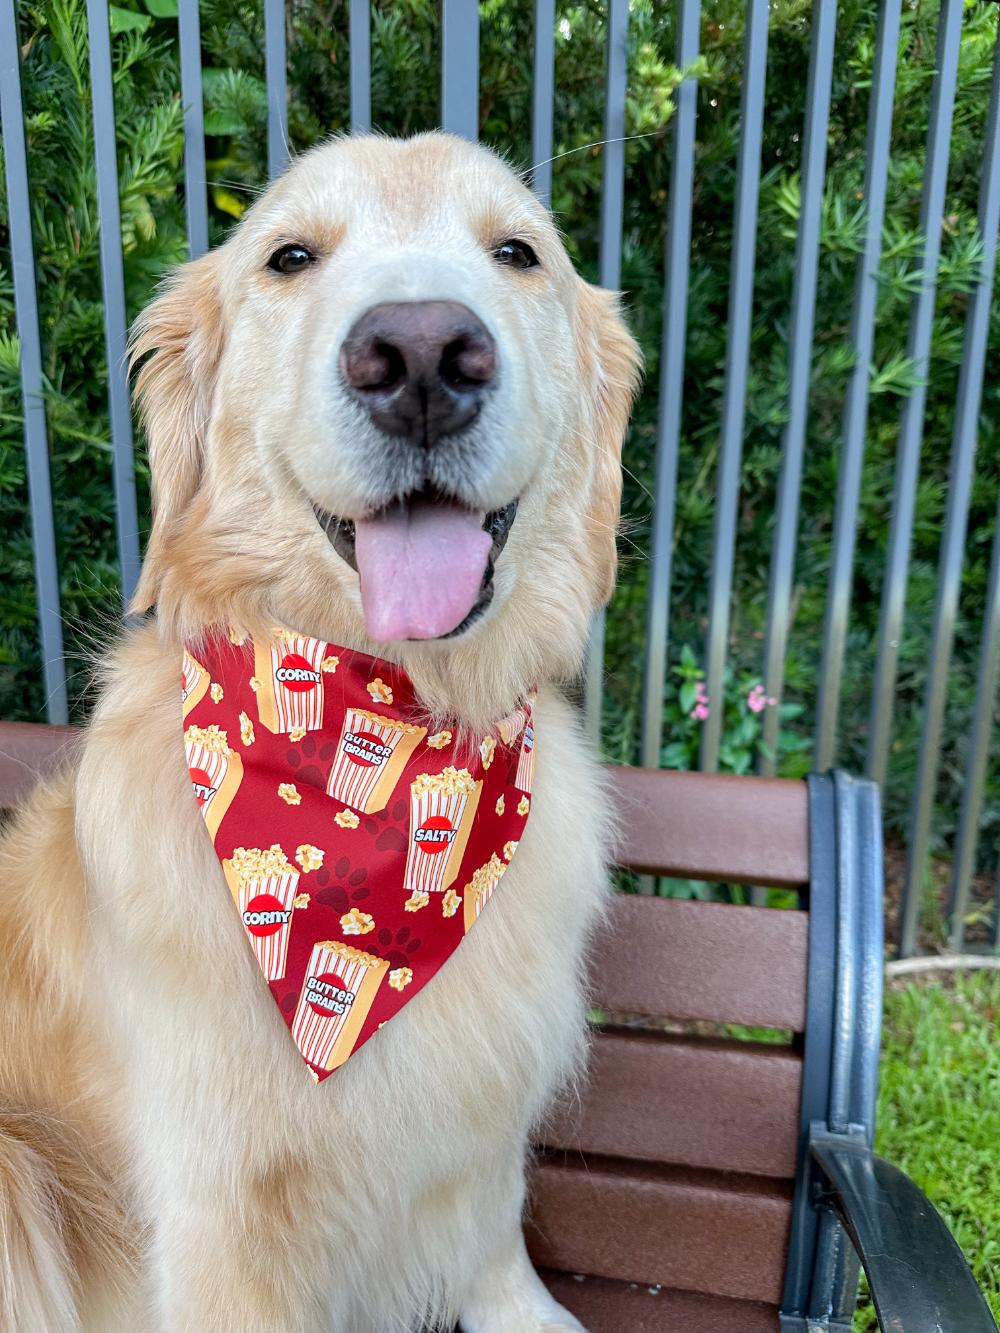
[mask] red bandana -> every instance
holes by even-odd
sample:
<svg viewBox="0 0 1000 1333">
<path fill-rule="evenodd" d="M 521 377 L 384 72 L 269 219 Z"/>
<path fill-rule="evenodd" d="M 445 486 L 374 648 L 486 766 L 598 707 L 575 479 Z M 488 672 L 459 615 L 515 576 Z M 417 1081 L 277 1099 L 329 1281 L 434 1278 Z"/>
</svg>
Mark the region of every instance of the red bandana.
<svg viewBox="0 0 1000 1333">
<path fill-rule="evenodd" d="M 529 814 L 534 754 L 530 703 L 497 724 L 478 744 L 471 740 L 459 749 L 450 729 L 429 736 L 410 679 L 400 668 L 362 653 L 278 630 L 272 645 L 217 636 L 183 656 L 182 687 L 185 750 L 195 795 L 251 946 L 294 1041 L 318 1082 L 338 1067 L 429 981 L 459 944 L 496 888 L 519 843 Z"/>
</svg>

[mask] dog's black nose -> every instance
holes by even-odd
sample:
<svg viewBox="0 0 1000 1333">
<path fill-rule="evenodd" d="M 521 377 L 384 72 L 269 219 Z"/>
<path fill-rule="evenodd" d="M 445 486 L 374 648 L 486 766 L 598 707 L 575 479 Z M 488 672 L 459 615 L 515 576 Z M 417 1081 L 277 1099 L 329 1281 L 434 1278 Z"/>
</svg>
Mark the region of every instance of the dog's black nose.
<svg viewBox="0 0 1000 1333">
<path fill-rule="evenodd" d="M 479 318 L 464 305 L 448 301 L 386 303 L 373 307 L 356 322 L 345 339 L 340 354 L 341 371 L 354 399 L 364 407 L 377 427 L 390 435 L 401 436 L 431 447 L 440 437 L 460 432 L 474 421 L 496 377 L 497 361 L 494 340 Z"/>
</svg>

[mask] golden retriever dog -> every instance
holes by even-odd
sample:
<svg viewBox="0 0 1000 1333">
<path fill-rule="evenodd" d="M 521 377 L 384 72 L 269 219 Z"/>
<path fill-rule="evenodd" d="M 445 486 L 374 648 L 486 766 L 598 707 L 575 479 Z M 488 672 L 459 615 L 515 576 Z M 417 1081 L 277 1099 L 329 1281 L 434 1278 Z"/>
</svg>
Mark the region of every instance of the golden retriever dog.
<svg viewBox="0 0 1000 1333">
<path fill-rule="evenodd" d="M 550 1297 L 527 1258 L 521 1230 L 530 1136 L 555 1091 L 578 1069 L 585 1038 L 584 948 L 606 891 L 608 810 L 598 767 L 559 686 L 579 673 L 591 618 L 613 589 L 622 443 L 639 362 L 612 295 L 576 276 L 547 211 L 492 152 L 439 133 L 401 141 L 349 137 L 307 152 L 255 204 L 224 246 L 180 269 L 138 321 L 133 342 L 153 479 L 155 519 L 134 610 L 149 612 L 101 662 L 99 703 L 69 766 L 21 809 L 1 848 L 0 1326 L 23 1333 L 119 1330 L 375 1333 L 460 1326 L 466 1333 L 550 1333 L 582 1327 Z M 397 662 L 408 672 L 429 715 L 452 726 L 485 729 L 538 686 L 536 771 L 531 821 L 501 889 L 460 949 L 389 1024 L 319 1087 L 309 1077 L 258 969 L 192 798 L 183 752 L 178 683 L 182 646 L 210 626 L 234 625 L 264 637 L 276 623 Z M 393 573 L 373 549 L 392 524 L 410 525 L 409 564 Z"/>
</svg>

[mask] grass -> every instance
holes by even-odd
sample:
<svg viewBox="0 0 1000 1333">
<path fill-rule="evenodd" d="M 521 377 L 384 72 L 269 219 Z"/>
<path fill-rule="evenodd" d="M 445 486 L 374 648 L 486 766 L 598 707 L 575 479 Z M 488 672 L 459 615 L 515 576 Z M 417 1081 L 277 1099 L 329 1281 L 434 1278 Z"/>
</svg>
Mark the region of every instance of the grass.
<svg viewBox="0 0 1000 1333">
<path fill-rule="evenodd" d="M 1000 1020 L 1000 973 L 986 972 L 958 976 L 946 983 L 912 984 L 887 992 L 876 1146 L 878 1152 L 908 1173 L 939 1209 L 966 1256 L 995 1316 L 1000 1318 Z M 855 1333 L 874 1333 L 877 1327 L 873 1309 L 866 1301 L 855 1318 Z"/>
</svg>

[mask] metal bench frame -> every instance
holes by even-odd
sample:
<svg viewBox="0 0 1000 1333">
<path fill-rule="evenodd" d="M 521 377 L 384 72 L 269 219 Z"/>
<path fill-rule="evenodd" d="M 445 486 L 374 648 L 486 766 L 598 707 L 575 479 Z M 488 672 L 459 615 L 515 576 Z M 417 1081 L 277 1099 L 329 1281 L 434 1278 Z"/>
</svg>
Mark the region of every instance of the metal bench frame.
<svg viewBox="0 0 1000 1333">
<path fill-rule="evenodd" d="M 875 784 L 837 772 L 809 777 L 810 880 L 809 960 L 800 1144 L 791 1235 L 780 1321 L 781 1333 L 819 1333 L 820 1329 L 850 1332 L 856 1300 L 860 1254 L 881 1326 L 899 1333 L 996 1333 L 996 1325 L 959 1248 L 925 1195 L 900 1171 L 873 1153 L 881 1025 L 883 958 L 883 861 L 879 794 Z"/>
</svg>

